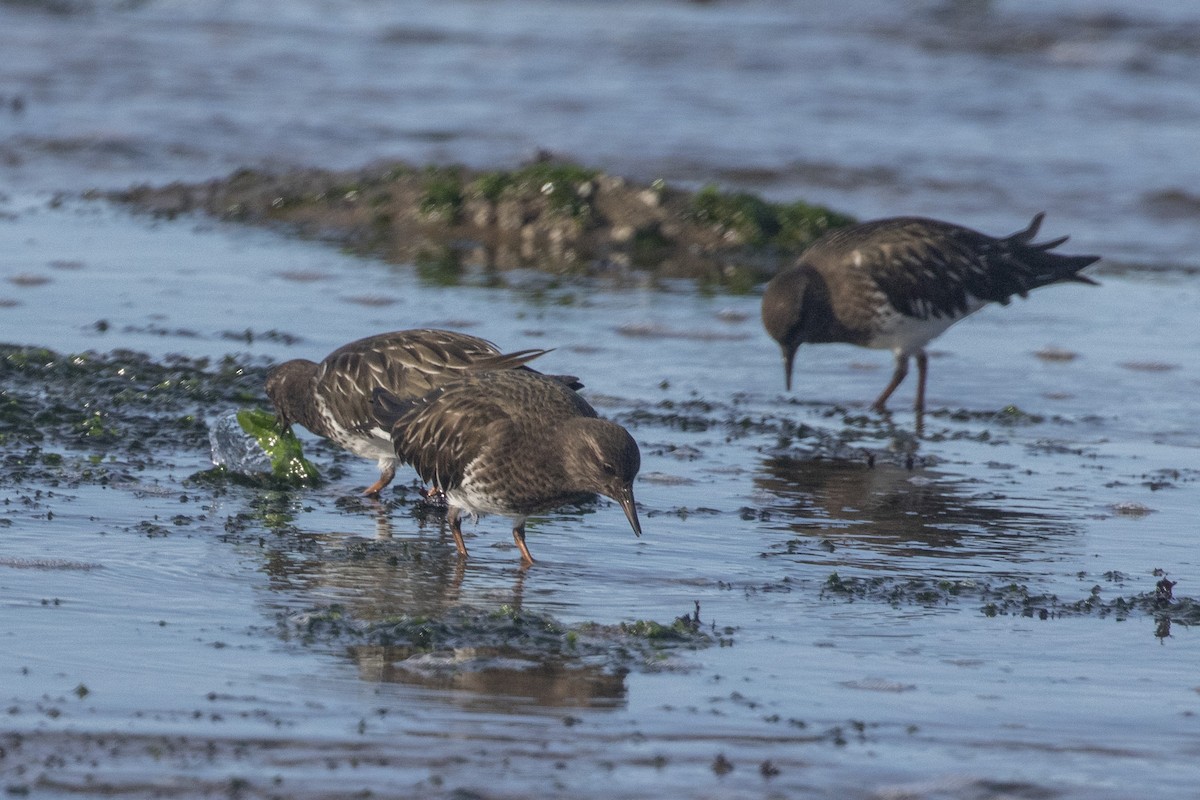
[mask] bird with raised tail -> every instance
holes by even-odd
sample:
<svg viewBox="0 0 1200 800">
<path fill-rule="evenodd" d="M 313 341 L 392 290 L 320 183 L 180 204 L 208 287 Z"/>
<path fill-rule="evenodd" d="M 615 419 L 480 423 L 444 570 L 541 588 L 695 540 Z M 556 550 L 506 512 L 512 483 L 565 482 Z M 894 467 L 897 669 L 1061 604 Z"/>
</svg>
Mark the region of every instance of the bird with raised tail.
<svg viewBox="0 0 1200 800">
<path fill-rule="evenodd" d="M 1069 238 L 1033 243 L 1045 214 L 1036 214 L 1028 228 L 1004 238 L 995 238 L 955 224 L 918 217 L 889 218 L 833 230 L 814 242 L 793 266 L 779 273 L 768 283 L 762 301 L 763 326 L 782 348 L 787 389 L 791 389 L 793 364 L 798 347 L 804 343 L 844 343 L 892 351 L 895 355 L 895 369 L 890 382 L 871 407 L 882 412 L 888 399 L 907 375 L 909 358 L 915 356 L 918 369 L 918 382 L 914 407 L 919 414 L 924 410 L 928 361 L 924 346 L 951 325 L 991 302 L 1007 304 L 1014 295 L 1025 298 L 1030 290 L 1057 282 L 1097 283 L 1078 272 L 1100 258 L 1094 255 L 1072 256 L 1049 252 Z"/>
<path fill-rule="evenodd" d="M 400 400 L 383 390 L 376 390 L 373 409 L 380 425 L 390 430 L 396 458 L 415 467 L 422 478 L 444 493 L 449 505 L 448 519 L 459 554 L 467 555 L 461 527 L 463 512 L 473 515 L 493 513 L 513 519 L 512 536 L 526 564 L 534 562 L 525 541 L 525 522 L 529 516 L 602 494 L 620 504 L 636 536 L 642 534 L 633 495 L 633 482 L 640 468 L 640 448 L 621 425 L 600 418 L 588 403 L 560 380 L 530 372 L 510 370 L 468 374 L 415 400 Z"/>
<path fill-rule="evenodd" d="M 420 398 L 440 385 L 472 372 L 485 370 L 530 369 L 524 365 L 550 351 L 531 349 L 504 354 L 492 343 L 481 338 L 452 331 L 433 329 L 412 329 L 369 336 L 339 347 L 318 363 L 303 359 L 290 360 L 274 367 L 268 372 L 265 389 L 282 428 L 296 423 L 362 457 L 377 460 L 381 477 L 363 491 L 364 495 L 376 495 L 394 479 L 397 462 L 389 431 L 379 426 L 371 412 L 373 392 L 380 387 L 400 399 Z M 555 376 L 572 388 L 582 388 L 573 376 Z"/>
</svg>

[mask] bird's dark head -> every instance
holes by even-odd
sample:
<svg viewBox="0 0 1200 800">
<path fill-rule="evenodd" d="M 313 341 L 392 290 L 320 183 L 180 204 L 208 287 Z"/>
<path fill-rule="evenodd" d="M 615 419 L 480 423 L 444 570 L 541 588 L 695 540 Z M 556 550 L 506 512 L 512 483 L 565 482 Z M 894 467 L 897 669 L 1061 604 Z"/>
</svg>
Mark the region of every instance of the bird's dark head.
<svg viewBox="0 0 1200 800">
<path fill-rule="evenodd" d="M 595 418 L 581 418 L 571 425 L 563 440 L 563 454 L 566 470 L 572 477 L 578 491 L 605 495 L 620 504 L 635 534 L 641 536 L 641 530 L 633 494 L 633 482 L 640 468 L 640 450 L 631 435 L 621 426 L 612 422 Z"/>
<path fill-rule="evenodd" d="M 300 359 L 295 359 L 277 365 L 268 371 L 265 383 L 265 391 L 275 410 L 280 427 L 285 429 L 297 422 L 309 428 L 313 402 L 312 393 L 314 380 L 318 365 L 311 361 Z"/>
<path fill-rule="evenodd" d="M 794 358 L 799 345 L 808 340 L 805 335 L 806 313 L 806 299 L 811 281 L 810 271 L 800 267 L 793 267 L 778 274 L 767 284 L 762 301 L 762 317 L 764 326 L 770 336 L 778 342 L 783 352 L 786 387 L 790 392 Z"/>
</svg>

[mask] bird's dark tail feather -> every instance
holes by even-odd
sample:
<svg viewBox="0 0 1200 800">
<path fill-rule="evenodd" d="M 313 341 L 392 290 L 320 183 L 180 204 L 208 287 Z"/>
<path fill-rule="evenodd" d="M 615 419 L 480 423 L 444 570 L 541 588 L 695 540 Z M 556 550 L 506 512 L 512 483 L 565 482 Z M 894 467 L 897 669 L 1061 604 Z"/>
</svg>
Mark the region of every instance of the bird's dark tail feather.
<svg viewBox="0 0 1200 800">
<path fill-rule="evenodd" d="M 562 384 L 575 391 L 581 390 L 585 386 L 577 376 L 567 375 L 552 374 L 546 376 Z"/>
<path fill-rule="evenodd" d="M 518 368 L 552 351 L 548 349 L 528 349 L 507 353 L 503 353 L 487 356 L 474 358 L 467 368 L 472 371 L 481 371 L 498 370 Z"/>
<path fill-rule="evenodd" d="M 1006 242 L 1013 245 L 1029 245 L 1036 236 L 1045 217 L 1045 212 L 1038 212 L 1033 218 L 1029 226 L 1025 229 L 1012 234 L 1004 239 Z"/>
<path fill-rule="evenodd" d="M 1068 241 L 1069 237 L 1065 236 L 1046 242 L 1038 243 L 1033 242 L 1041 226 L 1046 212 L 1040 212 L 1035 215 L 1027 228 L 1005 238 L 1005 243 L 1011 247 L 1014 254 L 1031 266 L 1036 275 L 1037 286 L 1062 281 L 1070 281 L 1099 286 L 1098 282 L 1089 277 L 1077 274 L 1081 270 L 1099 260 L 1101 256 L 1095 255 L 1072 256 L 1048 252 Z"/>
<path fill-rule="evenodd" d="M 529 349 L 508 353 L 504 353 L 475 359 L 467 369 L 477 372 L 508 369 L 517 369 L 542 374 L 526 365 L 531 361 L 553 351 L 550 349 Z M 554 379 L 574 390 L 579 390 L 584 386 L 577 376 L 566 375 L 549 375 Z"/>
</svg>

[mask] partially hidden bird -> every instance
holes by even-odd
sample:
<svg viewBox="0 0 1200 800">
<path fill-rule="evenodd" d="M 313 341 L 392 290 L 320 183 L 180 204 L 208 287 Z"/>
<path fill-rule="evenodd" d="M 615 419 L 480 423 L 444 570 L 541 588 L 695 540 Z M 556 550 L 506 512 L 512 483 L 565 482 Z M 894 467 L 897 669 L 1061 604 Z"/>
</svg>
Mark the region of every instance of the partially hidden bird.
<svg viewBox="0 0 1200 800">
<path fill-rule="evenodd" d="M 890 396 L 906 377 L 910 357 L 915 357 L 919 375 L 914 409 L 924 411 L 928 359 L 924 346 L 950 326 L 991 302 L 1007 305 L 1013 296 L 1026 297 L 1030 290 L 1058 282 L 1097 283 L 1078 272 L 1099 259 L 1096 255 L 1072 256 L 1051 252 L 1069 237 L 1034 243 L 1045 213 L 1038 213 L 1026 229 L 1000 239 L 951 223 L 920 217 L 887 218 L 829 231 L 802 253 L 797 263 L 776 275 L 767 285 L 762 300 L 762 319 L 767 332 L 779 343 L 783 356 L 786 386 L 790 392 L 795 354 L 802 343 L 843 343 L 894 351 L 895 367 L 891 380 L 871 408 L 882 412 Z"/>
<path fill-rule="evenodd" d="M 395 476 L 397 461 L 389 431 L 379 426 L 371 412 L 373 392 L 381 388 L 401 399 L 420 398 L 435 388 L 469 373 L 486 370 L 530 369 L 524 365 L 550 351 L 542 349 L 528 349 L 504 354 L 490 341 L 463 333 L 436 329 L 412 329 L 379 334 L 356 340 L 336 349 L 318 363 L 304 359 L 289 360 L 273 367 L 267 374 L 265 389 L 283 429 L 298 423 L 312 433 L 328 439 L 359 456 L 378 461 L 380 478 L 364 490 L 363 495 L 377 495 Z M 574 376 L 554 376 L 574 388 L 582 387 Z"/>
<path fill-rule="evenodd" d="M 636 536 L 642 535 L 632 485 L 640 467 L 640 450 L 631 435 L 619 424 L 600 418 L 590 404 L 563 382 L 532 372 L 510 370 L 470 373 L 415 400 L 400 400 L 382 388 L 375 392 L 374 412 L 381 425 L 390 431 L 396 458 L 413 466 L 422 478 L 444 493 L 449 506 L 448 520 L 459 554 L 468 555 L 461 528 L 463 515 L 497 514 L 513 519 L 512 535 L 525 564 L 535 563 L 524 540 L 527 517 L 602 494 L 618 502 Z"/>
</svg>

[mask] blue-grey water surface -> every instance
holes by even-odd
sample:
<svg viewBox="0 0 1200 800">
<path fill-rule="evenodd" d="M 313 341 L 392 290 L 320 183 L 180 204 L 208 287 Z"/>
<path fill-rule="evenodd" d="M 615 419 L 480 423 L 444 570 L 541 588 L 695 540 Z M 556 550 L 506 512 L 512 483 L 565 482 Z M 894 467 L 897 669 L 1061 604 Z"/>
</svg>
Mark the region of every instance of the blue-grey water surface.
<svg viewBox="0 0 1200 800">
<path fill-rule="evenodd" d="M 191 6 L 167 3 L 0 3 L 0 339 L 72 352 L 125 347 L 157 354 L 315 357 L 368 332 L 415 326 L 459 327 L 513 348 L 555 347 L 539 366 L 580 375 L 600 412 L 624 418 L 699 401 L 719 424 L 687 429 L 648 414 L 632 428 L 645 457 L 637 491 L 646 535 L 635 539 L 615 506 L 550 516 L 529 526 L 537 565 L 522 574 L 502 519 L 470 525 L 472 556 L 460 578 L 371 562 L 320 561 L 226 539 L 225 523 L 255 500 L 251 490 L 193 495 L 186 529 L 149 539 L 138 524 L 181 514 L 180 482 L 208 465 L 208 452 L 183 452 L 131 485 L 52 490 L 30 505 L 5 488 L 0 553 L 0 731 L 24 742 L 0 755 L 5 790 L 31 796 L 284 796 L 607 797 L 1118 798 L 1195 792 L 1200 735 L 1200 640 L 1178 623 L 1164 639 L 1151 616 L 987 617 L 973 600 L 939 606 L 832 598 L 821 591 L 830 574 L 1014 582 L 1070 600 L 1150 591 L 1164 569 L 1182 597 L 1200 595 L 1196 534 L 1200 448 L 1194 403 L 1200 380 L 1198 174 L 1200 11 L 1191 4 L 980 2 L 921 4 L 738 2 L 246 2 Z M 757 322 L 757 298 L 569 284 L 544 292 L 423 284 L 408 267 L 361 261 L 318 244 L 198 219 L 157 222 L 76 197 L 87 188 L 210 178 L 247 165 L 348 167 L 387 158 L 511 167 L 542 149 L 635 178 L 742 188 L 829 204 L 860 217 L 919 212 L 1006 234 L 1046 209 L 1046 234 L 1132 270 L 1100 272 L 1101 287 L 1056 286 L 962 322 L 934 344 L 924 439 L 914 437 L 910 385 L 895 396 L 894 431 L 846 446 L 899 451 L 869 470 L 862 460 L 814 460 L 770 436 L 738 432 L 737 420 L 786 416 L 835 436 L 887 382 L 889 356 L 837 346 L 801 348 L 794 392 L 784 394 L 779 354 Z M 733 645 L 688 653 L 659 673 L 631 672 L 614 692 L 563 699 L 552 686 L 432 685 L 361 653 L 295 645 L 277 636 L 276 617 L 336 601 L 361 614 L 408 604 L 516 604 L 570 621 L 672 620 L 700 601 L 704 621 L 733 628 Z M 399 538 L 453 561 L 436 525 L 344 509 L 337 501 L 374 478 L 365 460 L 343 479 L 295 498 L 289 522 L 313 543 Z"/>
</svg>

